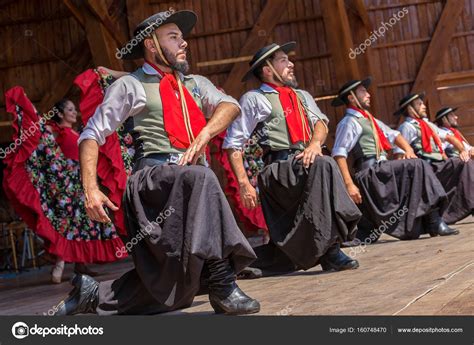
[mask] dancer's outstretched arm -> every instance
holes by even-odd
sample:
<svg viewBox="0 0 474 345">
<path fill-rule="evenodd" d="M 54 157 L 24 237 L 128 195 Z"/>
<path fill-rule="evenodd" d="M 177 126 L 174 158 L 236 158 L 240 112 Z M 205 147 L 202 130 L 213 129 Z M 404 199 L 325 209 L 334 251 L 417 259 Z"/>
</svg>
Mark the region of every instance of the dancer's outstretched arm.
<svg viewBox="0 0 474 345">
<path fill-rule="evenodd" d="M 102 193 L 99 189 L 97 181 L 97 166 L 99 151 L 99 145 L 94 139 L 87 139 L 82 141 L 79 147 L 80 153 L 80 167 L 81 175 L 85 196 L 85 205 L 87 214 L 92 220 L 106 223 L 112 222 L 102 206 L 104 205 L 114 211 L 118 211 L 118 207 L 111 202 L 106 195 Z"/>
</svg>

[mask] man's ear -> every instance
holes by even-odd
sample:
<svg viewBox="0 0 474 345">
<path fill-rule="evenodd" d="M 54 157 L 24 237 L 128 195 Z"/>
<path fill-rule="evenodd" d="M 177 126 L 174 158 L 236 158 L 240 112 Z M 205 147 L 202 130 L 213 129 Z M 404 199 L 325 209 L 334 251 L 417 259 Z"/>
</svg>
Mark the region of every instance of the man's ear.
<svg viewBox="0 0 474 345">
<path fill-rule="evenodd" d="M 269 76 L 273 74 L 272 70 L 269 68 L 271 67 L 265 66 L 262 68 L 264 76 Z"/>
<path fill-rule="evenodd" d="M 353 103 L 354 101 L 354 96 L 351 94 L 350 93 L 347 97 L 347 100 L 350 102 L 348 103 Z"/>
<path fill-rule="evenodd" d="M 143 43 L 145 48 L 145 49 L 149 50 L 154 53 L 157 51 L 155 46 L 153 40 L 149 38 L 146 38 Z"/>
</svg>

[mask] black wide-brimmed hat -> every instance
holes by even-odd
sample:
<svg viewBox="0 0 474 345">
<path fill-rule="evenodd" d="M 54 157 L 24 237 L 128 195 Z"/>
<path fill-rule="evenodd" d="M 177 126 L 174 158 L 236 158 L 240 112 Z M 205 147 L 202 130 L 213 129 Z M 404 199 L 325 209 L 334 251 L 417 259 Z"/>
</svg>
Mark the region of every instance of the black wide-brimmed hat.
<svg viewBox="0 0 474 345">
<path fill-rule="evenodd" d="M 425 92 L 420 92 L 422 93 L 416 93 L 410 94 L 402 98 L 399 103 L 399 109 L 392 115 L 401 115 L 410 103 L 419 98 L 423 100 L 424 100 L 425 96 Z"/>
<path fill-rule="evenodd" d="M 244 82 L 252 77 L 255 69 L 264 64 L 267 59 L 276 52 L 280 50 L 287 54 L 290 52 L 295 50 L 296 44 L 295 40 L 284 44 L 280 45 L 274 43 L 259 49 L 253 57 L 249 64 L 250 68 L 244 76 L 241 81 Z"/>
<path fill-rule="evenodd" d="M 150 36 L 154 30 L 163 25 L 172 23 L 176 24 L 184 36 L 188 35 L 195 25 L 197 20 L 197 16 L 193 11 L 185 10 L 173 12 L 169 11 L 161 12 L 157 13 L 146 19 L 138 25 L 134 31 L 134 37 L 125 45 L 120 50 L 122 59 L 129 60 L 143 58 L 143 54 L 142 43 L 145 38 Z"/>
<path fill-rule="evenodd" d="M 361 85 L 367 88 L 369 87 L 372 81 L 372 77 L 367 77 L 366 79 L 360 80 L 352 80 L 344 84 L 340 89 L 337 96 L 330 104 L 334 107 L 345 105 L 343 98 L 349 94 L 351 90 L 354 90 Z"/>
<path fill-rule="evenodd" d="M 459 108 L 446 107 L 441 109 L 436 113 L 435 119 L 436 121 L 439 120 L 445 116 L 446 116 L 450 113 L 455 111 Z"/>
</svg>

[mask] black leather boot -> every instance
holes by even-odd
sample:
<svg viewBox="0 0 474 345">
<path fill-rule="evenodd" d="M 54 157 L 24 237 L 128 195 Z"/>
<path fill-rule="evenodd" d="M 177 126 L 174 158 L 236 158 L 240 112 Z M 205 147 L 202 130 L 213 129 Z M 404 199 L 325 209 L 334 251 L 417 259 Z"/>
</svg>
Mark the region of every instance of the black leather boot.
<svg viewBox="0 0 474 345">
<path fill-rule="evenodd" d="M 86 275 L 76 274 L 71 281 L 74 288 L 69 294 L 68 298 L 60 302 L 54 309 L 56 309 L 55 315 L 59 316 L 80 314 L 91 313 L 95 313 L 98 303 L 98 291 L 99 283 L 92 278 Z"/>
<path fill-rule="evenodd" d="M 336 244 L 329 248 L 325 255 L 320 258 L 320 263 L 324 271 L 334 270 L 337 271 L 347 270 L 351 269 L 355 269 L 359 267 L 359 264 L 357 260 L 353 259 L 345 254 L 340 249 L 340 244 Z"/>
<path fill-rule="evenodd" d="M 208 282 L 209 286 L 209 298 L 211 305 L 217 314 L 225 314 L 232 315 L 256 313 L 260 311 L 260 305 L 258 301 L 248 296 L 239 288 L 235 282 L 235 273 L 228 259 L 224 260 L 208 260 L 206 264 L 209 271 L 209 278 Z"/>
<path fill-rule="evenodd" d="M 451 228 L 444 222 L 442 218 L 439 214 L 439 210 L 435 209 L 428 214 L 425 218 L 425 223 L 427 227 L 427 232 L 433 237 L 438 236 L 442 236 L 455 235 L 459 234 L 459 231 Z"/>
</svg>

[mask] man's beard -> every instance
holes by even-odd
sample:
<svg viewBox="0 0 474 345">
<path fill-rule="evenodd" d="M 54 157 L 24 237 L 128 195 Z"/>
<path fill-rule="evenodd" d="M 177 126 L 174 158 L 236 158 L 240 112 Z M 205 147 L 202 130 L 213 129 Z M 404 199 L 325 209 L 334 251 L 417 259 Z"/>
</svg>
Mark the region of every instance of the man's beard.
<svg viewBox="0 0 474 345">
<path fill-rule="evenodd" d="M 361 105 L 364 110 L 370 110 L 370 104 L 369 104 L 366 102 L 361 102 Z"/>
<path fill-rule="evenodd" d="M 182 61 L 178 62 L 176 56 L 169 50 L 167 48 L 161 47 L 163 53 L 166 59 L 169 62 L 170 66 L 168 66 L 172 69 L 182 73 L 185 74 L 189 71 L 189 64 L 187 60 Z M 162 59 L 160 55 L 156 53 L 156 58 L 160 64 L 167 65 Z"/>
<path fill-rule="evenodd" d="M 449 124 L 447 125 L 453 128 L 458 128 L 458 124 L 456 123 L 454 123 L 448 120 L 447 123 Z"/>
<path fill-rule="evenodd" d="M 298 87 L 298 83 L 296 77 L 292 77 L 294 78 L 292 80 L 288 79 L 284 79 L 283 81 L 285 82 L 283 84 L 286 86 L 293 88 L 297 88 Z"/>
</svg>

